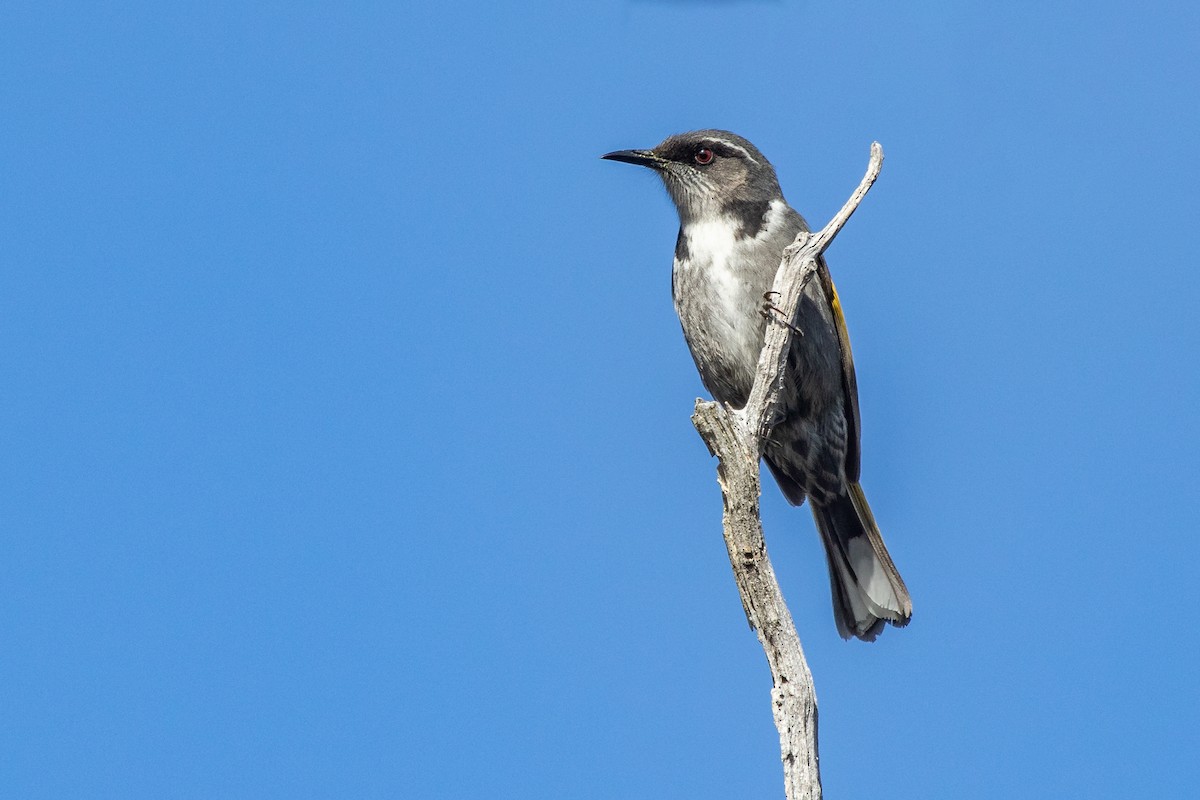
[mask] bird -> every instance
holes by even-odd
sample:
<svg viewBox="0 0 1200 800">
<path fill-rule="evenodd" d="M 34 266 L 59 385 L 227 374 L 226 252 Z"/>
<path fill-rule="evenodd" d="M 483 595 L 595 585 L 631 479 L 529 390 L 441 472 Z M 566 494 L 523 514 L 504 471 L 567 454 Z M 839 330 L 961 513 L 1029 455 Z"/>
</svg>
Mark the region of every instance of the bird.
<svg viewBox="0 0 1200 800">
<path fill-rule="evenodd" d="M 749 398 L 768 320 L 762 309 L 785 249 L 809 224 L 785 201 L 774 167 L 750 141 L 729 131 L 710 129 L 672 135 L 651 149 L 614 150 L 601 158 L 646 167 L 658 173 L 679 215 L 672 274 L 672 296 L 687 344 L 704 385 L 714 399 L 736 409 L 744 408 Z M 893 562 L 860 484 L 860 421 L 856 377 L 842 307 L 823 256 L 819 259 L 815 278 L 806 285 L 797 310 L 778 410 L 763 449 L 763 458 L 786 499 L 796 507 L 808 500 L 826 555 L 836 627 L 842 638 L 874 641 L 887 623 L 901 628 L 911 620 L 912 604 L 908 590 Z"/>
</svg>

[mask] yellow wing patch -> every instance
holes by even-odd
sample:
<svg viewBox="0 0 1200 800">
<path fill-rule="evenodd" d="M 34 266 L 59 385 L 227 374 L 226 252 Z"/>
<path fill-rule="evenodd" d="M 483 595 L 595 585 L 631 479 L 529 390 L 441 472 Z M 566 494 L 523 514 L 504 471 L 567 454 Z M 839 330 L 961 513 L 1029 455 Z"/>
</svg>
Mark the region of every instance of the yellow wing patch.
<svg viewBox="0 0 1200 800">
<path fill-rule="evenodd" d="M 839 344 L 847 433 L 847 446 L 845 464 L 846 478 L 853 483 L 858 480 L 860 471 L 860 420 L 858 403 L 856 378 L 848 331 L 839 297 L 825 261 L 822 257 L 818 262 L 818 273 L 830 307 Z"/>
</svg>

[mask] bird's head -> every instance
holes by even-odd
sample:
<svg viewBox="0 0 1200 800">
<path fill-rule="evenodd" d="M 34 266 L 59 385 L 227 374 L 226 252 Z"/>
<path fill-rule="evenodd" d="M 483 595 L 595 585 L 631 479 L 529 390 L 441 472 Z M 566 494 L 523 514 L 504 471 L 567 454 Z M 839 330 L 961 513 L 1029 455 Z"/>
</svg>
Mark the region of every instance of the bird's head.
<svg viewBox="0 0 1200 800">
<path fill-rule="evenodd" d="M 670 136 L 651 150 L 622 150 L 606 154 L 601 158 L 646 166 L 658 172 L 675 204 L 682 223 L 733 214 L 750 205 L 761 206 L 782 196 L 774 168 L 754 145 L 741 136 L 723 130 L 701 130 Z"/>
</svg>

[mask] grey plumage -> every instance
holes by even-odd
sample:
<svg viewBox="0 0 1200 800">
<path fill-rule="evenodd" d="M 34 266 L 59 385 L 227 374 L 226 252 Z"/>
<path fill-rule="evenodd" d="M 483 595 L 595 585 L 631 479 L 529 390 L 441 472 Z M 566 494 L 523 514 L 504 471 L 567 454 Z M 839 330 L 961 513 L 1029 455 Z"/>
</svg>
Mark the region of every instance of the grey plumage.
<svg viewBox="0 0 1200 800">
<path fill-rule="evenodd" d="M 774 169 L 757 148 L 746 139 L 726 131 L 702 130 L 669 137 L 652 150 L 626 150 L 607 154 L 603 158 L 648 166 L 659 173 L 679 213 L 680 223 L 672 275 L 672 293 L 687 342 L 703 382 L 714 398 L 740 409 L 748 400 L 767 322 L 760 312 L 785 249 L 808 224 L 784 199 Z M 823 259 L 802 297 L 788 358 L 788 380 L 763 458 L 787 499 L 796 506 L 808 499 L 827 554 L 836 623 L 841 636 L 873 641 L 886 622 L 902 627 L 912 616 L 908 590 L 890 558 L 859 483 L 859 418 L 856 381 L 847 333 L 834 287 Z"/>
</svg>

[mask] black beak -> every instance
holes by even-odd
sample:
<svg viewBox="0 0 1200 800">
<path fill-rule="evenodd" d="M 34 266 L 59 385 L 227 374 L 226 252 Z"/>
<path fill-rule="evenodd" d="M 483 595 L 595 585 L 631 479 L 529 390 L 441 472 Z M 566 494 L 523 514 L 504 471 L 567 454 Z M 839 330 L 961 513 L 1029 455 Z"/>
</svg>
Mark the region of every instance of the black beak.
<svg viewBox="0 0 1200 800">
<path fill-rule="evenodd" d="M 621 150 L 605 154 L 600 158 L 649 167 L 655 169 L 662 169 L 667 161 L 650 150 Z"/>
</svg>

